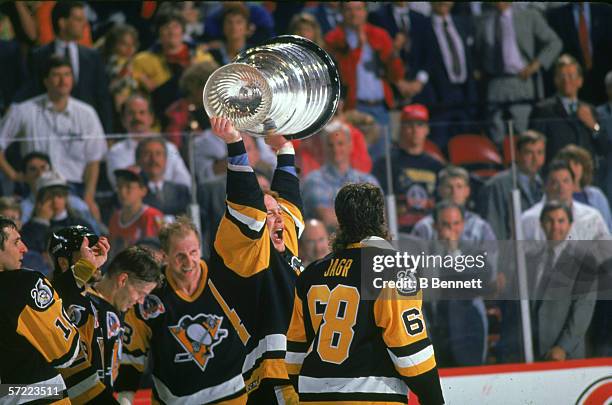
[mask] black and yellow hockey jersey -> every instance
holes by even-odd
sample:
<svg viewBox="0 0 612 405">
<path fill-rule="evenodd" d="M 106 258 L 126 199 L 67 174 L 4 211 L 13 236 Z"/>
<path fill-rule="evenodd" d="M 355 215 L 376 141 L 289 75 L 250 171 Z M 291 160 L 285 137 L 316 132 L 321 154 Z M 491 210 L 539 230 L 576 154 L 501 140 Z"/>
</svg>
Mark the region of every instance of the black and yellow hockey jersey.
<svg viewBox="0 0 612 405">
<path fill-rule="evenodd" d="M 382 253 L 391 251 L 356 244 L 336 254 L 331 254 L 307 267 L 297 280 L 295 301 L 291 323 L 287 336 L 288 342 L 286 360 L 289 373 L 296 376 L 300 403 L 341 403 L 345 405 L 358 404 L 407 404 L 409 388 L 418 395 L 421 404 L 442 404 L 443 401 L 433 348 L 427 334 L 421 307 L 421 290 L 415 291 L 414 295 L 400 296 L 396 290 L 381 290 L 376 300 L 366 300 L 362 297 L 361 272 L 363 249 L 376 249 Z"/>
<path fill-rule="evenodd" d="M 57 400 L 57 403 L 68 403 L 65 383 L 57 369 L 62 369 L 70 365 L 79 352 L 79 334 L 77 329 L 70 321 L 62 306 L 62 300 L 47 279 L 38 272 L 22 270 L 0 272 L 0 345 L 0 383 L 5 384 L 41 384 L 45 386 L 57 386 L 66 396 L 63 400 Z"/>
<path fill-rule="evenodd" d="M 90 286 L 80 286 L 75 279 L 74 272 L 83 267 L 89 267 L 91 274 L 96 268 L 85 260 L 79 260 L 70 271 L 63 272 L 55 277 L 54 284 L 58 292 L 63 298 L 64 307 L 72 323 L 78 327 L 80 335 L 81 352 L 70 367 L 65 368 L 61 372 L 68 388 L 68 393 L 73 404 L 82 404 L 90 402 L 95 398 L 100 402 L 104 402 L 102 398 L 106 398 L 111 402 L 112 388 L 119 370 L 119 359 L 121 351 L 123 328 L 123 314 L 112 306 L 109 302 Z"/>
<path fill-rule="evenodd" d="M 257 389 L 265 379 L 271 385 L 288 385 L 289 381 L 283 359 L 286 351 L 286 333 L 290 319 L 294 296 L 294 286 L 298 271 L 290 264 L 298 252 L 298 238 L 304 226 L 301 211 L 301 201 L 298 178 L 295 171 L 293 154 L 280 154 L 277 159 L 277 165 L 271 188 L 279 194 L 278 201 L 283 211 L 284 227 L 283 236 L 287 251 L 284 255 L 274 249 L 266 223 L 267 212 L 264 202 L 264 196 L 258 184 L 255 174 L 249 164 L 244 145 L 241 141 L 228 145 L 227 200 L 226 212 L 218 228 L 211 258 L 211 283 L 214 293 L 236 330 L 246 348 L 246 358 L 242 369 L 248 392 Z"/>
<path fill-rule="evenodd" d="M 236 333 L 207 285 L 208 271 L 206 263 L 201 261 L 202 275 L 198 289 L 191 297 L 177 290 L 171 274 L 166 271 L 166 282 L 146 297 L 144 303 L 129 310 L 126 315 L 124 346 L 120 376 L 116 389 L 120 391 L 136 391 L 141 375 L 144 369 L 146 356 L 152 356 L 153 366 L 154 398 L 161 403 L 211 404 L 223 401 L 223 405 L 238 405 L 246 403 L 246 395 L 241 370 L 244 354 L 244 349 Z"/>
</svg>

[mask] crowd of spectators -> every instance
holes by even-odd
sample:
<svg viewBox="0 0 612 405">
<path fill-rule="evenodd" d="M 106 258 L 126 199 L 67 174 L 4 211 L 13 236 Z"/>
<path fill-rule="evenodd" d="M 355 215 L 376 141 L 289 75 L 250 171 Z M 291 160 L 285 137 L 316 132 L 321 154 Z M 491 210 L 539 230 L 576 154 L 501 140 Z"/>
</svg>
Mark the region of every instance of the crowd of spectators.
<svg viewBox="0 0 612 405">
<path fill-rule="evenodd" d="M 201 101 L 203 85 L 215 69 L 228 63 L 241 51 L 282 33 L 307 37 L 328 51 L 337 63 L 344 91 L 336 116 L 315 137 L 295 142 L 307 222 L 300 250 L 307 264 L 329 253 L 328 240 L 337 225 L 333 204 L 336 193 L 346 182 L 370 182 L 395 195 L 399 239 L 479 242 L 516 239 L 550 241 L 609 239 L 612 228 L 612 52 L 612 6 L 602 3 L 366 2 L 149 2 L 39 1 L 2 3 L 0 10 L 0 213 L 18 219 L 29 251 L 24 263 L 35 268 L 45 269 L 46 236 L 56 227 L 80 224 L 109 235 L 113 251 L 157 237 L 161 224 L 199 208 L 204 256 L 224 211 L 226 148 L 212 133 Z M 558 243 L 556 250 L 530 254 L 540 265 L 529 278 L 538 300 L 531 307 L 538 359 L 558 359 L 612 354 L 611 303 L 595 293 L 610 290 L 611 260 L 590 260 Z M 514 360 L 521 353 L 517 307 L 497 299 L 513 281 L 496 262 L 504 256 L 496 250 L 489 258 L 492 270 L 488 295 L 473 296 L 470 301 L 434 305 L 428 320 L 443 366 L 471 365 Z M 471 166 L 456 160 L 454 143 L 464 134 L 475 134 L 489 142 L 493 154 L 501 157 L 513 149 L 515 175 L 508 159 Z M 566 278 L 588 287 L 579 295 L 575 288 L 560 305 L 541 304 L 555 278 L 551 266 L 567 257 L 582 258 L 579 265 L 567 270 Z M 245 146 L 262 188 L 268 188 L 276 157 L 263 140 L 244 136 Z M 515 183 L 520 195 L 520 233 L 515 228 L 510 195 Z M 472 154 L 477 145 L 458 145 Z M 509 143 L 508 133 L 515 133 L 515 144 Z M 386 162 L 387 141 L 393 142 Z M 589 272 L 596 276 L 584 282 Z"/>
</svg>

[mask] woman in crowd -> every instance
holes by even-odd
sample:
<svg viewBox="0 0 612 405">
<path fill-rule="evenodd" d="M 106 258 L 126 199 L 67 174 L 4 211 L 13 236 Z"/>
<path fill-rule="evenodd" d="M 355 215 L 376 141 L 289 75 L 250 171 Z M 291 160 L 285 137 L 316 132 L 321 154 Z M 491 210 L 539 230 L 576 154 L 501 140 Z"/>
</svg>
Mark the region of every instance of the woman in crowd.
<svg viewBox="0 0 612 405">
<path fill-rule="evenodd" d="M 603 217 L 607 225 L 609 230 L 612 230 L 612 215 L 610 209 L 609 203 L 604 194 L 600 188 L 592 185 L 594 170 L 593 158 L 587 149 L 571 144 L 566 146 L 558 152 L 556 159 L 561 159 L 568 162 L 575 178 L 574 186 L 575 188 L 573 195 L 574 200 L 588 205 L 599 210 Z"/>
</svg>

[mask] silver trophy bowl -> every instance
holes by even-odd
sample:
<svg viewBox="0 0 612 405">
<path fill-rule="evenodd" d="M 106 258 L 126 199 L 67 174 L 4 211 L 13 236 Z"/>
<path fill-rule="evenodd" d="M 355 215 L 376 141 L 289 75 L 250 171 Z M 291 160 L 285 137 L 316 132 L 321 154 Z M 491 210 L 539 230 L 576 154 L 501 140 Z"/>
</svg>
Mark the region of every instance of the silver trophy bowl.
<svg viewBox="0 0 612 405">
<path fill-rule="evenodd" d="M 203 103 L 209 117 L 218 116 L 230 119 L 238 130 L 244 131 L 255 136 L 264 136 L 271 132 L 282 134 L 289 139 L 300 139 L 305 138 L 319 131 L 335 114 L 340 95 L 340 81 L 338 71 L 332 58 L 326 52 L 313 42 L 298 36 L 287 35 L 274 38 L 258 46 L 246 50 L 237 55 L 233 62 L 218 69 L 208 78 L 203 93 Z"/>
</svg>

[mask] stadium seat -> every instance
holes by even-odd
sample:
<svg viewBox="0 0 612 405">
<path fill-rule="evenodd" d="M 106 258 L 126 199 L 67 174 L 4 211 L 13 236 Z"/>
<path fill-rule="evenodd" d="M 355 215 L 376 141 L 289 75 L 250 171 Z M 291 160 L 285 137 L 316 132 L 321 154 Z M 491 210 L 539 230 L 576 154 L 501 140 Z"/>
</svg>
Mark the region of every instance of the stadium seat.
<svg viewBox="0 0 612 405">
<path fill-rule="evenodd" d="M 435 143 L 427 139 L 424 148 L 424 152 L 444 164 L 447 164 L 447 161 L 441 150 L 439 148 Z"/>
<path fill-rule="evenodd" d="M 451 138 L 448 144 L 448 151 L 450 163 L 463 167 L 472 173 L 483 178 L 487 178 L 492 176 L 503 169 L 502 159 L 497 149 L 492 141 L 488 138 L 484 136 L 472 134 L 460 134 Z"/>
</svg>

